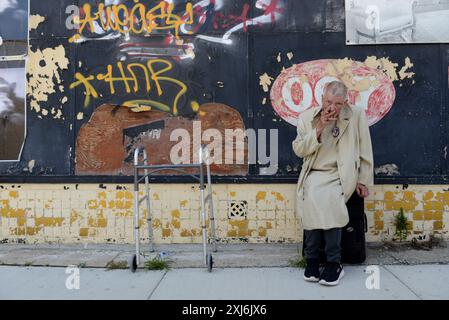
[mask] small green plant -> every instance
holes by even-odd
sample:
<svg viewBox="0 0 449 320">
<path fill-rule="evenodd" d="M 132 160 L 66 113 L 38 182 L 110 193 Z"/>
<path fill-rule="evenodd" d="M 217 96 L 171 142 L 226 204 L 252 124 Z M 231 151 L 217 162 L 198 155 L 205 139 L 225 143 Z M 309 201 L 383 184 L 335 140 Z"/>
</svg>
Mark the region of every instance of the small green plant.
<svg viewBox="0 0 449 320">
<path fill-rule="evenodd" d="M 297 258 L 292 258 L 288 260 L 288 265 L 291 267 L 295 268 L 299 268 L 304 269 L 306 266 L 306 261 L 304 257 L 295 257 Z"/>
<path fill-rule="evenodd" d="M 145 262 L 144 267 L 147 270 L 169 270 L 170 266 L 170 262 L 166 260 L 161 259 L 160 257 L 155 257 L 157 258 L 154 258 Z"/>
<path fill-rule="evenodd" d="M 32 266 L 33 262 L 27 261 L 27 263 L 26 261 L 24 265 L 27 266 Z"/>
<path fill-rule="evenodd" d="M 128 264 L 126 261 L 122 261 L 114 262 L 116 261 L 111 261 L 107 264 L 106 269 L 109 270 L 126 269 L 128 268 Z"/>
<path fill-rule="evenodd" d="M 85 268 L 87 264 L 84 262 L 78 264 L 78 268 Z"/>
<path fill-rule="evenodd" d="M 403 208 L 401 206 L 400 211 L 397 216 L 396 214 L 395 221 L 396 232 L 395 235 L 398 236 L 400 241 L 404 240 L 407 238 L 408 232 L 407 228 L 408 226 L 408 219 L 404 212 Z"/>
</svg>

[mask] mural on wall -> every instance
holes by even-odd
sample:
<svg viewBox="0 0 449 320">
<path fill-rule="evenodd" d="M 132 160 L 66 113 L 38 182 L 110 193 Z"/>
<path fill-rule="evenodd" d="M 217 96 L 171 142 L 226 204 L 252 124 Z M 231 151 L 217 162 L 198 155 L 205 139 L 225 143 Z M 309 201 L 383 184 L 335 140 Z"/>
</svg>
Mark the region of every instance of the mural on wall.
<svg viewBox="0 0 449 320">
<path fill-rule="evenodd" d="M 77 33 L 68 40 L 81 46 L 86 42 L 119 39 L 112 57 L 113 62 L 103 67 L 96 68 L 98 72 L 87 74 L 78 71 L 70 88 L 84 90 L 84 108 L 97 104 L 101 96 L 121 98 L 101 102 L 106 104 L 94 111 L 89 121 L 82 126 L 77 137 L 76 149 L 76 175 L 132 175 L 132 154 L 136 147 L 144 145 L 150 153 L 151 164 L 170 164 L 170 153 L 178 142 L 173 141 L 172 132 L 184 128 L 192 139 L 188 140 L 194 145 L 199 144 L 193 136 L 195 122 L 202 121 L 201 135 L 209 129 L 217 130 L 223 138 L 226 130 L 246 131 L 245 125 L 240 113 L 231 106 L 215 103 L 200 102 L 199 98 L 188 83 L 192 79 L 182 71 L 195 64 L 198 55 L 205 54 L 197 49 L 206 43 L 217 47 L 238 45 L 233 35 L 238 32 L 247 32 L 248 28 L 268 24 L 275 24 L 282 16 L 284 9 L 282 0 L 261 0 L 236 4 L 231 1 L 217 0 L 205 0 L 194 3 L 167 1 L 140 3 L 113 1 L 106 1 L 95 6 L 87 3 L 82 6 Z M 247 175 L 249 169 L 247 144 L 244 140 L 244 164 L 217 164 L 211 167 L 214 175 Z M 191 146 L 188 159 L 184 163 L 195 163 L 195 148 Z M 235 143 L 233 160 L 242 150 L 240 143 Z M 227 144 L 223 141 L 220 154 L 226 156 Z M 126 132 L 132 132 L 141 138 L 127 136 Z M 250 10 L 256 10 L 255 17 L 250 18 Z M 84 113 L 79 113 L 78 118 L 84 117 Z M 211 29 L 215 34 L 206 33 Z"/>
<path fill-rule="evenodd" d="M 19 160 L 25 138 L 25 102 L 24 98 L 25 94 L 25 65 L 22 61 L 22 67 L 6 68 L 1 65 L 5 63 L 0 63 L 0 161 L 15 161 Z"/>
<path fill-rule="evenodd" d="M 177 42 L 181 36 L 190 35 L 202 40 L 230 45 L 234 42 L 230 38 L 233 33 L 242 30 L 246 32 L 248 27 L 266 24 L 274 24 L 281 19 L 285 11 L 284 0 L 268 0 L 244 1 L 238 4 L 236 9 L 227 14 L 222 11 L 225 5 L 234 4 L 229 0 L 204 0 L 187 2 L 174 0 L 133 2 L 121 0 L 105 1 L 94 6 L 90 3 L 86 3 L 81 7 L 79 19 L 74 13 L 73 22 L 79 27 L 77 32 L 69 41 L 78 43 L 89 40 L 104 40 L 117 38 L 123 35 L 127 38 L 131 35 L 140 35 L 158 37 L 161 41 L 159 45 L 143 44 L 134 46 L 134 50 L 128 52 L 129 47 L 122 47 L 120 51 L 122 59 L 137 55 L 144 57 L 167 55 L 169 51 L 177 52 L 172 55 L 187 59 L 189 55 L 183 50 L 195 48 L 192 43 L 182 46 Z M 211 36 L 202 34 L 211 29 L 224 35 L 221 36 Z M 250 17 L 251 10 L 257 10 L 255 17 Z M 163 52 L 159 49 L 161 45 L 165 48 L 171 49 Z"/>
<path fill-rule="evenodd" d="M 14 162 L 20 160 L 20 156 L 22 151 L 26 133 L 25 82 L 25 59 L 28 41 L 28 0 L 10 0 L 6 1 L 0 1 L 0 99 L 0 161 L 5 161 Z"/>
<path fill-rule="evenodd" d="M 354 106 L 359 106 L 365 109 L 370 127 L 381 120 L 390 110 L 395 100 L 396 92 L 393 81 L 398 80 L 395 64 L 385 58 L 368 57 L 364 62 L 354 61 L 350 59 L 325 59 L 300 63 L 282 71 L 273 84 L 271 90 L 271 102 L 275 111 L 284 120 L 292 125 L 296 126 L 298 116 L 307 109 L 321 105 L 321 101 L 324 87 L 327 83 L 337 80 L 344 82 L 349 90 L 349 105 Z M 399 72 L 400 79 L 413 77 L 414 73 L 406 71 L 414 65 L 407 59 L 405 65 Z M 266 80 L 268 75 L 264 74 L 260 79 L 264 90 L 269 91 Z"/>
<path fill-rule="evenodd" d="M 449 43 L 449 0 L 440 0 L 436 1 L 430 0 L 346 0 L 346 24 L 347 44 L 351 45 L 384 43 Z"/>
<path fill-rule="evenodd" d="M 243 120 L 237 111 L 225 105 L 214 103 L 201 105 L 194 119 L 173 115 L 169 113 L 157 110 L 136 113 L 120 106 L 103 105 L 96 109 L 92 117 L 81 129 L 77 139 L 76 150 L 76 173 L 83 175 L 133 175 L 133 167 L 132 167 L 134 151 L 137 147 L 145 147 L 151 164 L 172 164 L 171 152 L 176 152 L 176 157 L 182 149 L 183 153 L 180 157 L 187 163 L 192 163 L 199 150 L 194 146 L 199 144 L 199 140 L 207 129 L 218 130 L 221 136 L 225 137 L 225 130 L 230 129 L 245 131 Z M 225 164 L 212 164 L 211 169 L 214 174 L 225 175 L 248 175 L 248 165 L 242 164 Z M 232 146 L 234 161 L 242 151 L 247 160 L 247 144 L 239 148 L 238 144 Z M 188 137 L 179 142 L 177 134 L 175 141 L 171 137 L 173 133 L 181 131 Z M 222 156 L 226 153 L 224 141 L 220 147 Z M 158 174 L 173 174 L 175 173 L 162 171 Z M 194 173 L 196 170 L 186 170 Z"/>
<path fill-rule="evenodd" d="M 4 57 L 8 57 L 8 60 L 13 59 L 17 59 L 25 55 L 26 55 L 28 40 L 28 0 L 2 0 L 0 3 L 0 56 Z"/>
<path fill-rule="evenodd" d="M 221 145 L 216 156 L 228 161 L 227 149 L 231 149 L 233 159 L 243 152 L 245 161 L 213 165 L 213 174 L 221 181 L 258 181 L 262 175 L 276 184 L 279 178 L 294 183 L 302 164 L 290 149 L 299 113 L 319 105 L 323 84 L 335 79 L 343 80 L 350 89 L 350 103 L 365 108 L 371 127 L 375 152 L 376 178 L 386 175 L 395 177 L 436 176 L 443 170 L 441 152 L 447 144 L 443 133 L 437 134 L 431 128 L 442 128 L 447 84 L 441 82 L 446 79 L 446 45 L 346 46 L 344 1 L 266 0 L 166 0 L 83 0 L 76 4 L 68 0 L 31 0 L 31 12 L 28 23 L 31 37 L 27 57 L 27 95 L 28 115 L 22 114 L 28 134 L 19 161 L 0 161 L 0 176 L 16 178 L 68 177 L 80 181 L 91 181 L 89 176 L 107 176 L 112 180 L 132 174 L 132 154 L 136 147 L 144 146 L 150 153 L 150 164 L 165 164 L 175 160 L 194 162 L 199 142 Z M 243 144 L 226 141 L 226 132 L 230 129 L 238 133 L 247 131 L 256 133 L 257 160 L 252 163 L 252 137 L 243 137 Z M 271 154 L 272 145 L 277 147 L 278 165 L 270 172 L 259 153 Z M 23 96 L 11 94 L 14 81 L 2 75 L 1 95 L 12 100 Z M 7 66 L 12 69 L 25 67 L 7 61 Z M 425 162 L 411 161 L 423 155 L 427 155 Z M 211 129 L 218 133 L 218 140 L 209 133 Z M 19 0 L 0 3 L 20 4 Z M 268 138 L 260 139 L 259 134 L 264 132 Z M 21 112 L 13 112 L 15 121 Z M 161 172 L 162 176 L 176 174 Z"/>
</svg>

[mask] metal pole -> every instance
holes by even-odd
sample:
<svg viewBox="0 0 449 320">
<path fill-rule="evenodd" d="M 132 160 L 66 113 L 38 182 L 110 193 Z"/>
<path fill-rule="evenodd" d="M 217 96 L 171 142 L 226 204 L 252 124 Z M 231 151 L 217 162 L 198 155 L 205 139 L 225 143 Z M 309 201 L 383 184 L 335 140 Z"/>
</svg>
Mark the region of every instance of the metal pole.
<svg viewBox="0 0 449 320">
<path fill-rule="evenodd" d="M 211 166 L 207 165 L 208 184 L 209 192 L 209 197 L 210 213 L 210 217 L 211 239 L 213 247 L 213 252 L 217 252 L 217 251 L 216 231 L 215 226 L 214 207 L 213 202 L 213 195 L 211 179 L 210 167 Z"/>
<path fill-rule="evenodd" d="M 212 183 L 211 176 L 210 161 L 209 163 L 210 157 L 209 152 L 207 152 L 208 156 L 206 160 L 207 175 L 208 187 L 208 191 L 209 195 L 208 195 L 210 210 L 210 221 L 212 248 L 213 246 L 213 252 L 217 252 L 216 232 L 215 227 L 214 209 L 213 200 L 213 196 Z"/>
<path fill-rule="evenodd" d="M 207 228 L 206 223 L 205 202 L 205 183 L 204 178 L 203 157 L 203 150 L 201 146 L 200 148 L 200 154 L 199 158 L 200 162 L 200 180 L 201 202 L 201 208 L 202 226 L 203 248 L 203 260 L 205 265 L 207 265 Z"/>
<path fill-rule="evenodd" d="M 144 169 L 145 177 L 145 195 L 146 199 L 147 215 L 147 222 L 148 234 L 149 240 L 150 252 L 154 252 L 154 243 L 153 230 L 152 223 L 151 202 L 150 193 L 149 182 L 148 169 Z M 145 149 L 143 150 L 144 154 L 144 162 L 145 166 L 148 166 L 148 156 L 146 151 Z"/>
<path fill-rule="evenodd" d="M 135 151 L 134 156 L 134 212 L 134 236 L 136 243 L 136 262 L 138 267 L 140 263 L 140 245 L 139 224 L 139 191 L 138 174 L 138 170 L 136 166 L 138 166 L 138 159 L 140 151 L 138 147 Z"/>
</svg>

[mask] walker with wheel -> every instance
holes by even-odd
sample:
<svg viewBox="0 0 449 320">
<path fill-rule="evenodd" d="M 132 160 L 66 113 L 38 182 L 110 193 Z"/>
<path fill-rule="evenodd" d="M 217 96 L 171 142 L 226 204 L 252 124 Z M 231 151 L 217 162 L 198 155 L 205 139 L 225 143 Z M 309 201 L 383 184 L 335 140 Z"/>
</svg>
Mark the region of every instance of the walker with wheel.
<svg viewBox="0 0 449 320">
<path fill-rule="evenodd" d="M 144 256 L 140 250 L 140 227 L 139 222 L 140 212 L 140 206 L 145 200 L 147 212 L 147 223 L 149 243 L 149 252 L 155 252 L 153 234 L 149 177 L 158 172 L 168 170 L 186 174 L 200 183 L 200 203 L 202 230 L 203 254 L 203 262 L 209 272 L 212 271 L 214 262 L 212 254 L 208 244 L 206 220 L 206 203 L 209 203 L 209 216 L 210 222 L 212 251 L 217 252 L 216 243 L 215 226 L 214 211 L 212 195 L 212 186 L 210 164 L 210 158 L 207 147 L 208 146 L 202 145 L 199 151 L 199 164 L 161 165 L 148 165 L 148 156 L 145 148 L 136 148 L 134 155 L 134 236 L 136 244 L 135 253 L 131 258 L 129 265 L 131 271 L 135 273 L 141 262 L 141 257 Z M 140 198 L 139 193 L 139 185 L 143 180 L 145 184 L 145 193 L 144 197 Z M 208 194 L 206 197 L 206 185 L 204 171 L 204 165 L 206 165 L 207 183 Z M 198 169 L 198 174 L 190 174 L 185 169 Z M 143 156 L 143 163 L 139 163 L 139 157 L 142 152 Z M 143 169 L 144 175 L 139 175 Z"/>
</svg>

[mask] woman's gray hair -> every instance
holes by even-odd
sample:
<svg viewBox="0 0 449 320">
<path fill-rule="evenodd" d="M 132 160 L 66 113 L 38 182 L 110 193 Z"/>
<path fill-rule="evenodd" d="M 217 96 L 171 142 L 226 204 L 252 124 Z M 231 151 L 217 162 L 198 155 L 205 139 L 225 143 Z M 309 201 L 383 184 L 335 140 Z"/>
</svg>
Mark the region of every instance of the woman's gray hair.
<svg viewBox="0 0 449 320">
<path fill-rule="evenodd" d="M 339 81 L 334 81 L 330 82 L 325 85 L 323 93 L 325 94 L 328 92 L 330 92 L 333 96 L 337 96 L 342 97 L 346 99 L 348 94 L 348 89 L 346 85 L 343 82 Z"/>
</svg>

